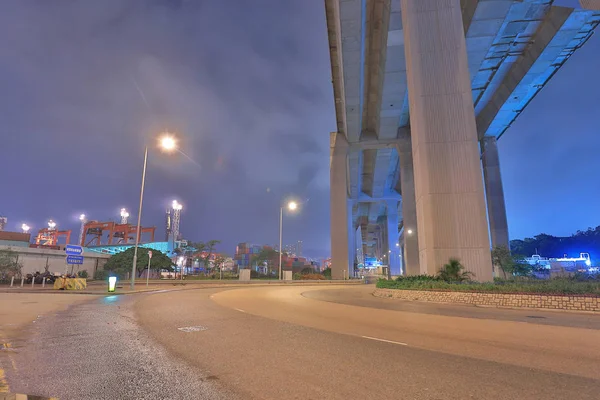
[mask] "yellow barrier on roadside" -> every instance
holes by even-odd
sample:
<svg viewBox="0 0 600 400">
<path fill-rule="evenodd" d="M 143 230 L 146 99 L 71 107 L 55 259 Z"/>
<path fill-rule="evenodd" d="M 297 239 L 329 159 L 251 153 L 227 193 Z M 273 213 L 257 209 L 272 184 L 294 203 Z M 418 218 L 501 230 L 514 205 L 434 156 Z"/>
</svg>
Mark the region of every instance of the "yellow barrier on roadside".
<svg viewBox="0 0 600 400">
<path fill-rule="evenodd" d="M 57 290 L 63 289 L 66 290 L 81 290 L 87 288 L 87 280 L 84 278 L 57 278 L 54 283 L 54 289 Z"/>
</svg>

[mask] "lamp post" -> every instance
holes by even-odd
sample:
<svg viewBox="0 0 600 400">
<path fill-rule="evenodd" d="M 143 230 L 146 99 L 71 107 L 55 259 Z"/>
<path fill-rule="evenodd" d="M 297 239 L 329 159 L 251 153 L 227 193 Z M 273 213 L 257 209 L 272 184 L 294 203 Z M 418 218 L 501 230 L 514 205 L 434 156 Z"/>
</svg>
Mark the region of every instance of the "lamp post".
<svg viewBox="0 0 600 400">
<path fill-rule="evenodd" d="M 24 223 L 25 224 L 22 224 L 21 228 L 23 232 L 24 233 L 28 233 L 30 229 L 30 226 Z"/>
<path fill-rule="evenodd" d="M 282 273 L 282 250 L 283 252 L 282 245 L 282 228 L 283 214 L 284 206 L 280 206 L 279 240 L 279 280 L 283 280 Z M 295 211 L 298 207 L 297 203 L 293 201 L 290 201 L 287 205 L 287 209 L 291 211 Z"/>
<path fill-rule="evenodd" d="M 133 260 L 130 283 L 131 290 L 135 289 L 135 280 L 137 261 L 137 255 L 140 237 L 141 221 L 142 209 L 146 174 L 148 153 L 148 146 L 145 146 L 144 155 L 144 159 L 140 195 L 136 233 Z M 176 140 L 171 136 L 167 135 L 160 138 L 160 148 L 169 152 L 176 149 Z"/>
</svg>

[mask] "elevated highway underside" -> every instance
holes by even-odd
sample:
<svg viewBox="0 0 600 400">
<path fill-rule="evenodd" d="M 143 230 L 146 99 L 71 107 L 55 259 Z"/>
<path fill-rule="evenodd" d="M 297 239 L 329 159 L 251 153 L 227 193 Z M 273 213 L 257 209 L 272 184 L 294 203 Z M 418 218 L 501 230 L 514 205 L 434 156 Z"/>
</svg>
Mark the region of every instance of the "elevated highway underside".
<svg viewBox="0 0 600 400">
<path fill-rule="evenodd" d="M 580 9 L 557 6 L 550 0 L 325 0 L 337 124 L 337 132 L 331 133 L 331 214 L 333 275 L 340 278 L 362 261 L 363 255 L 375 257 L 390 266 L 391 275 L 433 273 L 450 257 L 458 257 L 481 280 L 492 279 L 489 246 L 508 246 L 508 232 L 497 145 L 497 141 L 574 52 L 586 43 L 600 22 L 600 4 L 592 0 L 583 1 Z"/>
</svg>

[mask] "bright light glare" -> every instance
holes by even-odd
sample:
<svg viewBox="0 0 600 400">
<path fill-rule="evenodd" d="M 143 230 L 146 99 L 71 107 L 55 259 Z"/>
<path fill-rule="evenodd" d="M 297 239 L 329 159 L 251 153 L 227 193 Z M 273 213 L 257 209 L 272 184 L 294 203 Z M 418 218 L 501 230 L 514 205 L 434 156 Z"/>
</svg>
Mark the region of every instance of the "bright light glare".
<svg viewBox="0 0 600 400">
<path fill-rule="evenodd" d="M 129 217 L 130 214 L 128 212 L 125 208 L 122 208 L 120 211 L 120 216 L 125 218 Z"/>
<path fill-rule="evenodd" d="M 396 243 L 396 247 L 399 247 L 399 243 Z"/>
<path fill-rule="evenodd" d="M 56 227 L 56 223 L 52 220 L 49 220 L 48 222 L 48 226 L 50 229 L 54 229 Z"/>
<path fill-rule="evenodd" d="M 109 284 L 108 292 L 114 292 L 116 288 L 117 278 L 117 277 L 112 276 L 108 278 Z"/>
<path fill-rule="evenodd" d="M 168 135 L 166 135 L 160 139 L 160 146 L 163 150 L 170 151 L 174 150 L 176 147 L 176 141 L 172 136 Z"/>
<path fill-rule="evenodd" d="M 26 224 L 22 224 L 22 226 L 21 227 L 24 233 L 28 233 L 28 232 L 30 229 L 30 227 Z"/>
<path fill-rule="evenodd" d="M 292 211 L 296 210 L 298 208 L 298 204 L 296 202 L 292 201 L 288 203 L 288 209 Z"/>
<path fill-rule="evenodd" d="M 84 221 L 86 219 L 86 215 L 85 214 L 81 214 L 79 217 L 79 218 L 80 221 Z"/>
<path fill-rule="evenodd" d="M 176 201 L 175 199 L 172 203 L 172 208 L 175 210 L 182 210 L 183 207 L 182 204 L 178 203 L 177 199 Z"/>
<path fill-rule="evenodd" d="M 591 260 L 586 260 L 585 263 L 587 266 L 591 266 Z"/>
<path fill-rule="evenodd" d="M 409 229 L 407 232 L 410 236 L 413 232 L 413 231 Z"/>
</svg>

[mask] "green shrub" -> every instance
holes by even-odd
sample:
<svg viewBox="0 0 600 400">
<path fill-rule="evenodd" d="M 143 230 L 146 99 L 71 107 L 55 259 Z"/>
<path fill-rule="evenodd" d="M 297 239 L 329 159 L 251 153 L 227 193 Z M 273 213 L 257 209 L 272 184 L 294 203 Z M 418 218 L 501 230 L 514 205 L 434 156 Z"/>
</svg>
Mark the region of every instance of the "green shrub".
<svg viewBox="0 0 600 400">
<path fill-rule="evenodd" d="M 471 281 L 471 277 L 475 275 L 469 271 L 465 271 L 464 267 L 458 259 L 451 258 L 448 263 L 443 266 L 438 273 L 437 277 L 442 280 L 446 282 L 462 282 Z"/>
<path fill-rule="evenodd" d="M 107 280 L 110 272 L 102 269 L 101 270 L 97 270 L 95 274 L 94 275 L 94 279 L 97 280 Z"/>
<path fill-rule="evenodd" d="M 440 280 L 437 276 L 427 275 L 401 276 L 403 275 L 396 277 L 396 281 L 407 282 L 419 282 L 424 281 L 424 282 Z"/>
<path fill-rule="evenodd" d="M 314 273 L 310 274 L 294 274 L 294 275 L 293 279 L 306 280 L 323 280 L 327 279 L 321 274 Z"/>
<path fill-rule="evenodd" d="M 495 279 L 494 282 L 482 283 L 470 281 L 461 283 L 453 282 L 448 282 L 438 279 L 404 279 L 393 281 L 381 279 L 377 282 L 377 288 L 416 290 L 436 290 L 470 292 L 505 293 L 529 293 L 552 294 L 566 295 L 573 294 L 583 294 L 600 296 L 600 279 L 588 278 L 585 280 L 578 280 L 584 278 L 574 277 L 563 277 L 546 280 L 540 280 L 533 278 L 522 277 L 513 279 Z"/>
<path fill-rule="evenodd" d="M 324 268 L 323 274 L 327 279 L 331 279 L 331 268 L 329 267 L 325 269 Z"/>
<path fill-rule="evenodd" d="M 80 278 L 88 278 L 88 272 L 86 270 L 82 270 L 77 272 L 77 276 Z"/>
</svg>

